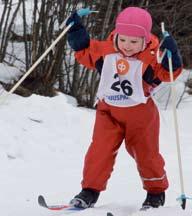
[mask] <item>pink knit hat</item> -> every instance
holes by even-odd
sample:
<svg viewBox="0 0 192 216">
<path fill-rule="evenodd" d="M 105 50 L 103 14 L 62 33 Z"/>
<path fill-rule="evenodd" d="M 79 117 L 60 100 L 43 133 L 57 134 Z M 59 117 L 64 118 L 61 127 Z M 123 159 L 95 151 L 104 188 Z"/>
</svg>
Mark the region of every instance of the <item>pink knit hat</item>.
<svg viewBox="0 0 192 216">
<path fill-rule="evenodd" d="M 115 31 L 116 33 L 128 36 L 143 37 L 145 38 L 145 42 L 148 43 L 150 42 L 151 37 L 152 19 L 150 14 L 145 10 L 141 8 L 137 7 L 129 7 L 125 9 L 117 16 L 116 23 Z"/>
</svg>

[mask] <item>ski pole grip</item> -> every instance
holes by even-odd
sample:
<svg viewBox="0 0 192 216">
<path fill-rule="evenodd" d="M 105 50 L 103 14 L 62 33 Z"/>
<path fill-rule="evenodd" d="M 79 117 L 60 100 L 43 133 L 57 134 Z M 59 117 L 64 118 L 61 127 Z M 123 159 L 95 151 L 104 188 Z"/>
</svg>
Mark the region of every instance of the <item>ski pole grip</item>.
<svg viewBox="0 0 192 216">
<path fill-rule="evenodd" d="M 77 15 L 81 17 L 84 16 L 91 14 L 89 13 L 98 12 L 96 11 L 92 11 L 88 8 L 82 8 L 76 11 Z M 63 22 L 60 26 L 60 28 L 62 28 L 68 23 L 68 19 L 70 19 L 70 16 L 68 16 Z M 71 26 L 75 24 L 75 21 L 72 21 L 69 23 Z"/>
<path fill-rule="evenodd" d="M 165 26 L 163 21 L 161 24 L 161 28 L 162 32 L 164 38 L 168 36 L 169 36 L 169 35 L 168 31 L 165 30 Z"/>
<path fill-rule="evenodd" d="M 98 13 L 98 11 L 94 11 L 89 9 L 90 8 L 82 8 L 78 10 L 77 13 L 80 17 L 88 15 L 92 13 Z"/>
<path fill-rule="evenodd" d="M 79 9 L 77 12 L 77 13 L 80 17 L 88 15 L 93 12 L 88 8 L 81 8 L 83 9 Z"/>
</svg>

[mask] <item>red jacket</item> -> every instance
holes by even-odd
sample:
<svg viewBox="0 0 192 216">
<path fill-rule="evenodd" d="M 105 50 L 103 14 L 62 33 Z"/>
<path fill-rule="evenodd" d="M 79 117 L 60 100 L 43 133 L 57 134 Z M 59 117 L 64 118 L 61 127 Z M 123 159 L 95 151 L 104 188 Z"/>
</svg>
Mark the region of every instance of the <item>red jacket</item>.
<svg viewBox="0 0 192 216">
<path fill-rule="evenodd" d="M 136 57 L 143 62 L 144 66 L 143 69 L 143 73 L 145 73 L 145 68 L 146 70 L 148 66 L 151 66 L 153 71 L 153 77 L 154 83 L 147 83 L 144 79 L 144 84 L 143 84 L 145 91 L 149 88 L 157 86 L 161 81 L 164 82 L 169 82 L 170 80 L 170 76 L 169 71 L 166 70 L 162 65 L 157 63 L 157 61 L 156 54 L 159 47 L 159 42 L 158 38 L 154 35 L 152 35 L 151 40 L 151 41 L 147 46 L 145 50 L 137 54 Z M 78 51 L 75 53 L 75 57 L 79 63 L 85 66 L 90 69 L 95 69 L 95 64 L 98 59 L 102 57 L 103 57 L 104 59 L 105 55 L 117 52 L 114 45 L 114 32 L 112 32 L 109 36 L 107 40 L 103 41 L 94 40 L 90 40 L 90 44 L 88 48 L 84 49 L 85 50 Z M 174 72 L 174 80 L 178 77 L 182 70 L 182 68 L 180 68 L 175 71 Z"/>
</svg>

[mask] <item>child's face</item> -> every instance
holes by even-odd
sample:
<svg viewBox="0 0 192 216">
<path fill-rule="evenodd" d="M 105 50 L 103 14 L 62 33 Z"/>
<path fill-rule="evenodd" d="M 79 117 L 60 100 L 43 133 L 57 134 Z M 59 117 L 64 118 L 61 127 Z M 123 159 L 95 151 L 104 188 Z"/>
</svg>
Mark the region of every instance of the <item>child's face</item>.
<svg viewBox="0 0 192 216">
<path fill-rule="evenodd" d="M 144 42 L 144 38 L 140 37 L 136 37 L 121 35 L 119 35 L 118 38 L 118 47 L 120 50 L 124 55 L 129 57 L 143 50 Z"/>
</svg>

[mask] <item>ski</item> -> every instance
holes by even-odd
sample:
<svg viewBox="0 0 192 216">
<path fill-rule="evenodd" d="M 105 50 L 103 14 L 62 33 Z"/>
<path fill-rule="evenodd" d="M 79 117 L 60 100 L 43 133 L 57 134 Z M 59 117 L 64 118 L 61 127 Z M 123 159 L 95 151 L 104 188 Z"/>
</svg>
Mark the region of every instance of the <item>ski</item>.
<svg viewBox="0 0 192 216">
<path fill-rule="evenodd" d="M 79 208 L 68 205 L 48 205 L 45 200 L 45 198 L 41 195 L 39 195 L 38 200 L 38 204 L 42 207 L 49 209 L 49 210 L 53 210 L 57 211 L 62 210 L 77 211 L 84 210 L 83 208 Z"/>
</svg>

